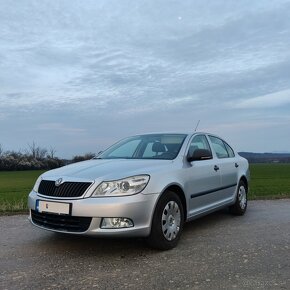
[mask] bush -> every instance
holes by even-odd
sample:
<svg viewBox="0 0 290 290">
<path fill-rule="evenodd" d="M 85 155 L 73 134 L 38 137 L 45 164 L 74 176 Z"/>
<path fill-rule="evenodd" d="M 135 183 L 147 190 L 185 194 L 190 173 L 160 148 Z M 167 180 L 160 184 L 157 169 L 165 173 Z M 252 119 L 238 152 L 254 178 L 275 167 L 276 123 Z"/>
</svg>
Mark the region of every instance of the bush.
<svg viewBox="0 0 290 290">
<path fill-rule="evenodd" d="M 38 146 L 33 142 L 32 145 L 29 145 L 29 149 L 24 152 L 8 151 L 4 151 L 0 143 L 0 171 L 33 170 L 38 170 L 40 169 L 44 170 L 48 170 L 60 167 L 68 164 L 82 161 L 92 159 L 95 155 L 92 153 L 87 153 L 84 155 L 80 155 L 74 156 L 72 160 L 66 160 L 55 157 L 55 149 L 51 148 L 47 150 Z"/>
<path fill-rule="evenodd" d="M 64 161 L 56 157 L 52 157 L 55 152 L 51 150 L 53 154 L 49 155 L 47 154 L 47 150 L 36 146 L 34 142 L 30 147 L 30 151 L 26 151 L 25 153 L 12 151 L 4 151 L 0 144 L 0 171 L 29 170 L 33 170 L 42 169 L 47 170 L 56 168 L 64 165 Z"/>
<path fill-rule="evenodd" d="M 92 159 L 95 155 L 96 154 L 91 153 L 87 153 L 84 155 L 80 155 L 80 156 L 78 155 L 73 157 L 72 162 L 73 163 L 83 161 Z"/>
</svg>

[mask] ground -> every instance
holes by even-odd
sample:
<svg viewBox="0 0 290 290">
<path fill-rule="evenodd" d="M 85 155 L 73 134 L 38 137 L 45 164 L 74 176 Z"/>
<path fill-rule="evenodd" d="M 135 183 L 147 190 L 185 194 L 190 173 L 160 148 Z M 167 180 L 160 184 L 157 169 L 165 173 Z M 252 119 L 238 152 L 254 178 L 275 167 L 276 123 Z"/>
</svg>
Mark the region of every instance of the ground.
<svg viewBox="0 0 290 290">
<path fill-rule="evenodd" d="M 266 201 L 250 201 L 246 215 L 242 217 L 233 217 L 226 210 L 218 212 L 186 224 L 185 228 L 178 247 L 170 251 L 162 252 L 149 249 L 143 239 L 100 239 L 76 236 L 61 235 L 41 230 L 30 225 L 25 215 L 5 216 L 0 217 L 1 230 L 0 241 L 0 289 L 79 289 L 84 288 L 109 289 L 225 289 L 290 289 L 290 199 Z"/>
</svg>

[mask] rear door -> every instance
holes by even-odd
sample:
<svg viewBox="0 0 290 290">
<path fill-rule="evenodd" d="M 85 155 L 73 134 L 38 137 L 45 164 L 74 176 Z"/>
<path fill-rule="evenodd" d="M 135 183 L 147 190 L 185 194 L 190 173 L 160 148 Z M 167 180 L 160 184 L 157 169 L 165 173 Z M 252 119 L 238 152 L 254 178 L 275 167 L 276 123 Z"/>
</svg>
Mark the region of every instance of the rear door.
<svg viewBox="0 0 290 290">
<path fill-rule="evenodd" d="M 225 200 L 232 199 L 235 194 L 237 184 L 238 176 L 238 168 L 239 164 L 237 162 L 233 149 L 224 141 L 218 137 L 209 135 L 209 139 L 213 150 L 217 157 L 217 167 L 220 173 L 221 179 L 221 189 L 219 193 L 221 200 Z"/>
</svg>

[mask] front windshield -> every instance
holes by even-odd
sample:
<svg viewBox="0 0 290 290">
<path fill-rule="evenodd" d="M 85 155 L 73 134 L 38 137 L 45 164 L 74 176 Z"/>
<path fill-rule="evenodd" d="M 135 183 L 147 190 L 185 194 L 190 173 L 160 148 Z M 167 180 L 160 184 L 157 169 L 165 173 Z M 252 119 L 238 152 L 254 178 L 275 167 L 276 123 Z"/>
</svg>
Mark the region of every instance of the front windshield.
<svg viewBox="0 0 290 290">
<path fill-rule="evenodd" d="M 96 158 L 103 159 L 162 159 L 171 160 L 176 158 L 187 135 L 183 134 L 149 134 L 147 135 L 142 135 L 130 137 L 122 140 L 109 148 L 98 156 Z"/>
</svg>

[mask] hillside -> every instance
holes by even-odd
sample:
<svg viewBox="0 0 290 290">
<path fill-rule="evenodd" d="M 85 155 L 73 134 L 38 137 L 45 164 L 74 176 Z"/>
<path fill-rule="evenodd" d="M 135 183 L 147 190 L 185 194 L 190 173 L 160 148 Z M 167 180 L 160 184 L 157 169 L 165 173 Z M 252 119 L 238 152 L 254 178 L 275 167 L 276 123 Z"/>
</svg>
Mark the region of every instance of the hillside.
<svg viewBox="0 0 290 290">
<path fill-rule="evenodd" d="M 240 155 L 245 158 L 250 162 L 248 163 L 290 163 L 290 153 L 262 153 L 244 152 L 239 152 Z"/>
</svg>

